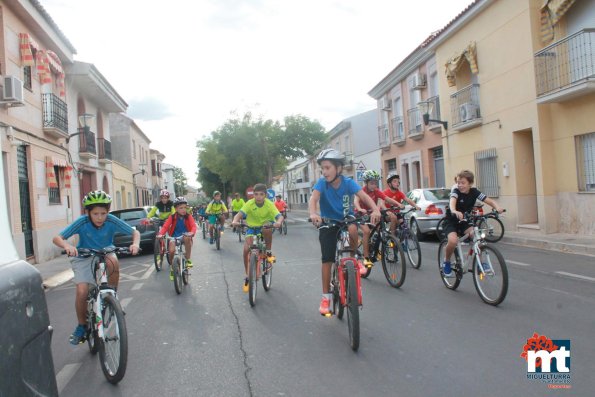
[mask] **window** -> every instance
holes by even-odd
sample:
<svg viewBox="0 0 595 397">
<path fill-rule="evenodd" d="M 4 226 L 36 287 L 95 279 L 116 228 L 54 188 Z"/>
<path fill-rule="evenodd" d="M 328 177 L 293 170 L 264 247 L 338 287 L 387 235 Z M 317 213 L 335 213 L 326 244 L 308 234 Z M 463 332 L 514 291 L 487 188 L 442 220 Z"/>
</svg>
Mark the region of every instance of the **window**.
<svg viewBox="0 0 595 397">
<path fill-rule="evenodd" d="M 135 160 L 136 158 L 136 145 L 135 140 L 132 140 L 133 157 Z"/>
<path fill-rule="evenodd" d="M 575 137 L 576 148 L 578 183 L 579 191 L 595 192 L 595 132 L 578 136 Z"/>
<path fill-rule="evenodd" d="M 156 163 L 154 159 L 152 160 L 151 161 L 151 170 L 152 176 L 156 176 L 157 174 Z"/>
<path fill-rule="evenodd" d="M 397 168 L 396 161 L 396 159 L 391 159 L 386 162 L 387 166 L 388 173 L 389 172 L 395 172 Z"/>
<path fill-rule="evenodd" d="M 303 170 L 303 176 L 304 182 L 309 182 L 309 170 L 307 165 Z"/>
<path fill-rule="evenodd" d="M 24 88 L 29 89 L 27 90 L 32 90 L 32 71 L 31 66 L 25 66 L 24 69 L 24 77 L 23 84 Z"/>
<path fill-rule="evenodd" d="M 60 183 L 59 172 L 60 170 L 58 166 L 54 166 L 54 174 L 56 177 L 56 181 L 58 185 L 57 187 L 53 188 L 48 188 L 49 204 L 61 204 L 60 191 Z"/>
<path fill-rule="evenodd" d="M 476 179 L 475 184 L 480 191 L 489 197 L 498 197 L 499 195 L 498 177 L 497 168 L 497 157 L 496 148 L 482 150 L 484 151 L 475 152 L 475 156 Z"/>
</svg>

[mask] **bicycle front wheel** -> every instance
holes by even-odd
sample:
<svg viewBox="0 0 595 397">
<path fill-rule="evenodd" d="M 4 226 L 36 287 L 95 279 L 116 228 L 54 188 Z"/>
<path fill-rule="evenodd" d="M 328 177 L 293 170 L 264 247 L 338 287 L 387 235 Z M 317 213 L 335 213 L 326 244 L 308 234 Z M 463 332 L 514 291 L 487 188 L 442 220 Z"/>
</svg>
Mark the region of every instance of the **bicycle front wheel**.
<svg viewBox="0 0 595 397">
<path fill-rule="evenodd" d="M 475 287 L 479 295 L 484 302 L 491 305 L 496 306 L 502 302 L 506 296 L 508 288 L 508 275 L 506 263 L 501 253 L 496 248 L 485 246 L 480 249 L 480 257 L 474 256 L 473 274 Z"/>
<path fill-rule="evenodd" d="M 183 261 L 182 272 L 181 271 L 182 276 L 182 280 L 184 285 L 187 285 L 189 281 L 189 271 L 187 267 L 187 263 L 185 258 Z"/>
<path fill-rule="evenodd" d="M 492 243 L 498 242 L 502 239 L 504 232 L 504 226 L 500 219 L 490 216 L 483 219 L 478 225 L 481 233 L 482 231 L 485 235 L 485 240 Z"/>
<path fill-rule="evenodd" d="M 401 246 L 396 238 L 392 235 L 388 235 L 381 245 L 382 253 L 382 268 L 389 285 L 394 288 L 400 288 L 404 283 L 406 275 L 406 267 L 404 254 Z"/>
<path fill-rule="evenodd" d="M 216 248 L 218 250 L 220 250 L 220 240 L 221 236 L 220 235 L 220 231 L 218 225 L 217 226 L 216 224 L 214 234 L 215 232 Z"/>
<path fill-rule="evenodd" d="M 103 324 L 102 324 L 104 336 L 100 342 L 99 357 L 102 370 L 109 383 L 116 384 L 123 378 L 126 371 L 127 363 L 128 344 L 127 337 L 127 330 L 123 312 L 119 302 L 112 294 L 105 294 L 103 301 L 103 308 L 102 310 Z"/>
<path fill-rule="evenodd" d="M 421 265 L 421 253 L 420 244 L 415 234 L 409 233 L 406 234 L 402 244 L 403 249 L 406 255 L 411 266 L 416 269 L 419 269 Z"/>
<path fill-rule="evenodd" d="M 283 235 L 287 235 L 287 222 L 284 220 L 282 224 L 282 229 Z"/>
<path fill-rule="evenodd" d="M 239 227 L 237 228 L 236 229 L 236 230 L 238 234 L 238 238 L 239 242 L 242 242 L 242 229 L 243 228 Z"/>
<path fill-rule="evenodd" d="M 156 271 L 161 271 L 162 267 L 163 258 L 163 254 L 161 251 L 161 242 L 159 239 L 155 239 L 154 244 L 153 250 L 154 258 L 154 264 Z"/>
<path fill-rule="evenodd" d="M 356 266 L 355 261 L 349 260 L 344 262 L 347 275 L 345 282 L 346 301 L 347 311 L 347 319 L 349 334 L 350 345 L 353 351 L 357 351 L 359 347 L 360 332 L 359 315 L 359 304 L 355 270 Z"/>
<path fill-rule="evenodd" d="M 206 224 L 204 220 L 202 223 L 202 233 L 203 239 L 206 239 L 207 231 Z"/>
<path fill-rule="evenodd" d="M 181 276 L 182 267 L 181 260 L 179 255 L 176 255 L 173 260 L 173 265 L 174 284 L 175 290 L 177 294 L 181 294 L 183 287 L 182 274 Z"/>
<path fill-rule="evenodd" d="M 249 271 L 249 301 L 251 306 L 255 306 L 257 291 L 257 273 L 258 259 L 258 255 L 254 253 L 250 254 Z"/>
</svg>

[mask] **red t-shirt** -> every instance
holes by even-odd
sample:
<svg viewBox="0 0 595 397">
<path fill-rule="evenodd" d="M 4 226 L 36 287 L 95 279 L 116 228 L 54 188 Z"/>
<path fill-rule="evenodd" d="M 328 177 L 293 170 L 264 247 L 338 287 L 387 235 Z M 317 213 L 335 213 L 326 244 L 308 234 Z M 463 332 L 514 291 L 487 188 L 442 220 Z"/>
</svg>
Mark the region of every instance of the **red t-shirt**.
<svg viewBox="0 0 595 397">
<path fill-rule="evenodd" d="M 369 192 L 365 186 L 362 190 L 371 197 L 372 200 L 376 205 L 379 199 L 385 200 L 386 198 L 385 194 L 381 191 L 378 189 L 374 190 L 373 192 Z M 360 201 L 360 207 L 365 210 L 371 209 L 361 200 Z"/>
<path fill-rule="evenodd" d="M 400 203 L 406 198 L 405 194 L 403 192 L 399 190 L 393 191 L 389 188 L 387 188 L 384 192 L 385 195 L 390 198 Z"/>
<path fill-rule="evenodd" d="M 287 205 L 284 200 L 278 200 L 280 201 L 275 200 L 274 203 L 279 212 L 282 212 L 286 210 L 287 206 Z"/>
</svg>

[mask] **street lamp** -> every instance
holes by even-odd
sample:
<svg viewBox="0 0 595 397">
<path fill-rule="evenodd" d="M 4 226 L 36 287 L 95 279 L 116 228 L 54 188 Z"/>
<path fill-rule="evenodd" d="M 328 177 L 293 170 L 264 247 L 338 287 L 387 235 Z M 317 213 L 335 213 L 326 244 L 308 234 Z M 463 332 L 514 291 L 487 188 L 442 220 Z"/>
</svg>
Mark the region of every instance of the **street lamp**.
<svg viewBox="0 0 595 397">
<path fill-rule="evenodd" d="M 145 167 L 146 163 L 142 163 L 138 165 L 141 169 L 141 171 L 137 172 L 132 174 L 133 180 L 133 186 L 136 193 L 137 202 L 137 206 L 140 206 L 139 193 L 137 188 L 135 176 L 140 174 L 144 175 L 145 173 L 144 165 Z"/>
<path fill-rule="evenodd" d="M 88 113 L 84 113 L 78 117 L 79 124 L 80 126 L 79 131 L 73 134 L 68 135 L 66 139 L 66 143 L 69 143 L 70 138 L 71 138 L 78 135 L 86 133 L 90 128 L 87 123 L 87 120 L 91 120 L 91 119 L 95 118 L 95 115 Z"/>
<path fill-rule="evenodd" d="M 419 109 L 421 114 L 422 114 L 423 121 L 426 126 L 430 123 L 428 122 L 434 122 L 442 124 L 442 125 L 446 130 L 448 129 L 448 125 L 447 121 L 436 120 L 434 119 L 430 119 L 430 115 L 432 112 L 434 105 L 433 101 L 423 101 L 418 103 L 418 109 Z"/>
</svg>

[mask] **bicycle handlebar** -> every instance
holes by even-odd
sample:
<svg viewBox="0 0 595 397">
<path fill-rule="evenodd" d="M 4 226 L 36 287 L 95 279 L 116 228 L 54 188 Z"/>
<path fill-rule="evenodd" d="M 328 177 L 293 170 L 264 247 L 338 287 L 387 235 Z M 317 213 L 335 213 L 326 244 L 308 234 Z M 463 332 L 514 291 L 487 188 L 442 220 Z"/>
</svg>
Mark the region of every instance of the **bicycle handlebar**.
<svg viewBox="0 0 595 397">
<path fill-rule="evenodd" d="M 77 251 L 80 257 L 88 257 L 98 255 L 106 255 L 111 253 L 122 254 L 131 254 L 131 252 L 128 248 L 118 247 L 107 247 L 109 248 L 99 249 L 77 248 Z M 62 250 L 61 253 L 62 255 L 67 254 L 66 250 Z M 139 253 L 142 251 L 139 247 L 138 251 Z"/>
</svg>

